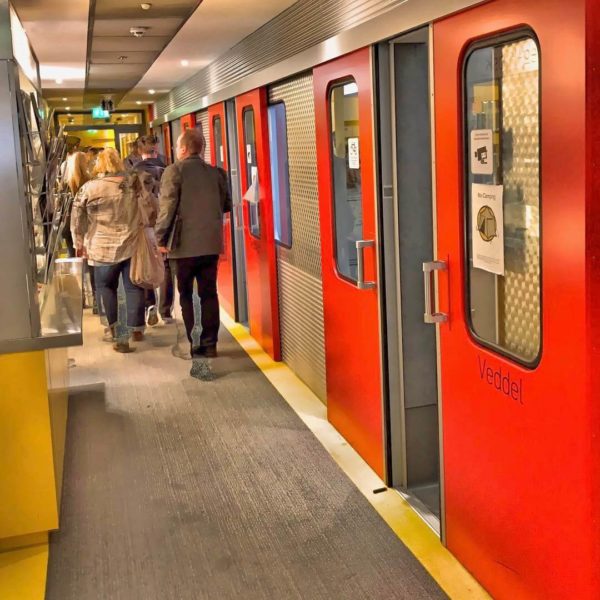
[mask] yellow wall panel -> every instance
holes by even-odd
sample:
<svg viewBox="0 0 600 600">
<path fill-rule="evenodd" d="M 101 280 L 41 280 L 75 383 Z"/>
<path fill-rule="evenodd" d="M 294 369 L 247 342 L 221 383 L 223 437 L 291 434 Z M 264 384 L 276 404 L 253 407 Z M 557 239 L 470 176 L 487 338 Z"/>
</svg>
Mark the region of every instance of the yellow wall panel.
<svg viewBox="0 0 600 600">
<path fill-rule="evenodd" d="M 45 353 L 39 352 L 0 355 L 0 538 L 14 537 L 58 528 L 58 516 L 54 458 L 47 383 Z"/>
</svg>

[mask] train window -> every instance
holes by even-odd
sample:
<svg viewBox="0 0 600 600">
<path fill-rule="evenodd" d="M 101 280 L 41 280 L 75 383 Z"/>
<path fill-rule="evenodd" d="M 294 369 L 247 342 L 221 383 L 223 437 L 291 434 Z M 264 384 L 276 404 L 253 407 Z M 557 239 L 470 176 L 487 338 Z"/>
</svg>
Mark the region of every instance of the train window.
<svg viewBox="0 0 600 600">
<path fill-rule="evenodd" d="M 271 176 L 275 238 L 278 243 L 290 248 L 292 244 L 290 194 L 287 139 L 286 107 L 284 103 L 278 103 L 268 107 L 269 140 L 270 148 Z"/>
<path fill-rule="evenodd" d="M 356 241 L 362 239 L 362 197 L 359 140 L 359 118 L 358 87 L 353 79 L 333 86 L 330 91 L 330 113 L 334 196 L 335 248 L 337 269 L 340 276 L 357 282 L 357 260 Z"/>
<path fill-rule="evenodd" d="M 253 176 L 257 178 L 256 140 L 255 133 L 254 110 L 250 107 L 243 110 L 244 139 L 246 154 L 246 179 L 247 187 L 250 188 L 253 184 Z M 249 228 L 251 235 L 260 239 L 259 195 L 257 188 L 256 194 L 250 194 L 251 199 L 248 203 L 249 215 Z"/>
<path fill-rule="evenodd" d="M 218 167 L 223 168 L 224 162 L 224 152 L 222 132 L 222 125 L 220 116 L 215 116 L 213 120 L 213 136 L 215 152 L 215 165 Z"/>
<path fill-rule="evenodd" d="M 464 82 L 465 146 L 467 259 L 467 317 L 473 334 L 480 342 L 528 366 L 536 365 L 541 351 L 540 180 L 539 116 L 540 112 L 539 86 L 540 74 L 538 45 L 530 33 L 521 33 L 474 47 L 465 58 Z"/>
</svg>

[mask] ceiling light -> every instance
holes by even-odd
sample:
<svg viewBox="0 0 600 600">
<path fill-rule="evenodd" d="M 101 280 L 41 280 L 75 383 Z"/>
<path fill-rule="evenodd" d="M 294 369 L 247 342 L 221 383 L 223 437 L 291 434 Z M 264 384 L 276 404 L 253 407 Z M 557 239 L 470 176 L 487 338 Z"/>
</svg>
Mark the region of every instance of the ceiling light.
<svg viewBox="0 0 600 600">
<path fill-rule="evenodd" d="M 189 66 L 189 61 L 185 59 L 181 60 L 181 64 L 184 68 L 185 67 Z"/>
<path fill-rule="evenodd" d="M 72 108 L 70 106 L 66 106 L 65 108 L 66 110 L 70 110 Z"/>
<path fill-rule="evenodd" d="M 55 83 L 59 85 L 63 83 L 63 80 L 61 79 L 57 79 L 56 78 Z"/>
<path fill-rule="evenodd" d="M 134 37 L 139 38 L 143 37 L 145 34 L 150 28 L 146 26 L 135 26 L 130 28 L 130 32 Z"/>
<path fill-rule="evenodd" d="M 137 105 L 141 105 L 143 103 L 140 101 L 136 101 L 136 103 Z"/>
<path fill-rule="evenodd" d="M 143 9 L 141 10 L 149 10 L 152 6 L 152 4 L 150 3 L 143 3 L 139 6 Z"/>
<path fill-rule="evenodd" d="M 154 95 L 156 93 L 154 89 L 150 89 L 148 90 L 149 94 Z"/>
<path fill-rule="evenodd" d="M 65 102 L 69 99 L 67 97 L 63 97 L 62 100 L 63 101 Z"/>
</svg>

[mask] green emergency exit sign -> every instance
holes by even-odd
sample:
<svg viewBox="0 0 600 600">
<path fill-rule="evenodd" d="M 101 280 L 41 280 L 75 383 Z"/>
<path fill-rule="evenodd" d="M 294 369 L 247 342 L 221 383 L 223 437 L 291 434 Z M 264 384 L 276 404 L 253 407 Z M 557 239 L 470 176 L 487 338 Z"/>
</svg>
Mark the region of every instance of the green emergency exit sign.
<svg viewBox="0 0 600 600">
<path fill-rule="evenodd" d="M 104 119 L 109 117 L 110 115 L 109 111 L 101 109 L 103 108 L 101 107 L 94 107 L 92 110 L 92 118 L 97 119 Z"/>
</svg>

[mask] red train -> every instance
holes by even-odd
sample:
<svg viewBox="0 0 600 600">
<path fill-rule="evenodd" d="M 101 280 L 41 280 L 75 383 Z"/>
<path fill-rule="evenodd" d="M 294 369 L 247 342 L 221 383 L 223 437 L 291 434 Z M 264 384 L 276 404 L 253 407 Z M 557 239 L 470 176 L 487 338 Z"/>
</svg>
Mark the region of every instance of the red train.
<svg viewBox="0 0 600 600">
<path fill-rule="evenodd" d="M 591 0 L 496 0 L 487 2 L 426 2 L 404 11 L 407 16 L 395 31 L 393 14 L 382 29 L 363 28 L 357 38 L 339 34 L 296 62 L 287 59 L 256 88 L 256 76 L 237 81 L 235 98 L 218 89 L 207 97 L 208 107 L 182 119 L 188 126 L 202 120 L 212 162 L 229 170 L 237 206 L 225 223 L 226 242 L 219 282 L 223 307 L 239 321 L 248 323 L 252 334 L 275 360 L 285 360 L 327 404 L 329 420 L 387 483 L 408 493 L 416 509 L 440 531 L 442 541 L 495 598 L 600 598 L 600 434 L 599 355 L 600 292 L 599 111 L 600 4 Z M 162 124 L 165 149 L 174 143 L 170 124 Z"/>
</svg>

